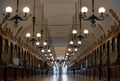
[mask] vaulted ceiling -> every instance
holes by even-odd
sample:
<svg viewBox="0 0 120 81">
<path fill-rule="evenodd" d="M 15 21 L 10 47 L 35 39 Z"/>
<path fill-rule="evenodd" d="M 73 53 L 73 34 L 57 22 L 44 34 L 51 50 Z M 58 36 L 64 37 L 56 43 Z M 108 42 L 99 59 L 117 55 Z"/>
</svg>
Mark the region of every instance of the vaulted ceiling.
<svg viewBox="0 0 120 81">
<path fill-rule="evenodd" d="M 40 31 L 42 27 L 41 25 L 43 20 L 43 24 L 48 24 L 48 30 L 49 28 L 52 44 L 53 47 L 54 45 L 54 49 L 57 57 L 59 58 L 63 58 L 67 49 L 67 46 L 69 43 L 71 32 L 72 24 L 73 22 L 72 18 L 75 14 L 75 3 L 77 3 L 77 14 L 79 14 L 80 9 L 79 8 L 79 0 L 36 0 L 36 20 L 35 33 L 40 32 Z M 118 23 L 118 20 L 110 13 L 110 9 L 114 9 L 113 10 L 120 19 L 120 10 L 119 3 L 120 5 L 120 0 L 95 0 L 95 11 L 97 15 L 99 16 L 99 14 L 97 14 L 98 8 L 102 6 L 105 7 L 106 11 L 105 16 L 105 20 L 96 22 L 96 27 L 91 27 L 91 25 L 89 21 L 83 21 L 82 24 L 82 29 L 88 29 L 89 31 L 89 35 L 87 39 L 83 41 L 83 43 L 80 47 L 79 52 L 81 53 L 87 49 L 89 47 L 98 39 L 104 34 L 107 34 L 109 29 L 111 28 L 111 25 L 113 25 L 116 23 Z M 7 21 L 8 24 L 7 27 L 10 27 L 13 32 L 13 35 L 19 37 L 21 37 L 24 41 L 25 34 L 28 32 L 32 33 L 32 17 L 29 17 L 29 20 L 28 20 L 24 22 L 20 22 L 18 27 L 15 28 L 13 24 L 13 21 Z M 0 0 L 0 21 L 2 22 L 3 17 L 2 13 L 5 13 L 5 7 L 8 6 L 12 6 L 14 14 L 11 15 L 15 15 L 16 4 L 16 0 Z M 24 15 L 22 13 L 22 9 L 24 6 L 28 6 L 30 9 L 30 14 L 34 13 L 33 12 L 33 0 L 20 0 L 20 5 L 19 7 L 20 11 L 20 15 Z M 82 0 L 82 6 L 87 6 L 89 10 L 88 15 L 92 14 L 91 13 L 91 0 Z M 42 16 L 42 5 L 44 5 L 44 9 L 43 7 L 44 12 Z M 77 17 L 77 24 L 79 24 L 79 20 Z M 6 25 L 3 25 L 3 27 L 6 27 Z M 43 17 L 44 19 L 41 18 Z M 78 17 L 78 15 L 76 16 Z M 45 27 L 44 25 L 43 27 Z M 78 25 L 77 27 L 79 27 Z M 18 31 L 19 29 L 19 33 Z"/>
</svg>

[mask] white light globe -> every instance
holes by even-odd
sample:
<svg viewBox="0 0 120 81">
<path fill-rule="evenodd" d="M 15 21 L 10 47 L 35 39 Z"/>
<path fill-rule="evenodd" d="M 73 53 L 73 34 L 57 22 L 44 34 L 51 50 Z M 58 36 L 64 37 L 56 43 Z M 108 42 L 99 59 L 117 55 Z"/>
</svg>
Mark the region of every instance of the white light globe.
<svg viewBox="0 0 120 81">
<path fill-rule="evenodd" d="M 86 7 L 82 7 L 81 12 L 83 13 L 87 13 L 88 12 L 88 8 Z"/>
<path fill-rule="evenodd" d="M 67 60 L 67 58 L 64 59 Z"/>
<path fill-rule="evenodd" d="M 26 37 L 30 37 L 32 35 L 30 33 L 26 33 Z"/>
<path fill-rule="evenodd" d="M 47 42 L 44 42 L 43 45 L 46 46 L 47 44 Z"/>
<path fill-rule="evenodd" d="M 69 53 L 66 53 L 66 55 L 69 55 Z"/>
<path fill-rule="evenodd" d="M 36 42 L 37 47 L 39 45 L 41 44 L 38 42 Z"/>
<path fill-rule="evenodd" d="M 28 7 L 24 7 L 23 10 L 24 13 L 29 13 L 30 11 L 30 9 Z"/>
<path fill-rule="evenodd" d="M 53 64 L 53 60 L 51 63 Z"/>
<path fill-rule="evenodd" d="M 75 47 L 74 51 L 78 51 L 77 47 L 76 49 Z"/>
<path fill-rule="evenodd" d="M 74 42 L 72 41 L 70 41 L 71 46 Z"/>
<path fill-rule="evenodd" d="M 40 51 L 43 53 L 46 51 L 43 49 Z"/>
<path fill-rule="evenodd" d="M 43 55 L 47 56 L 49 55 L 45 54 Z"/>
<path fill-rule="evenodd" d="M 84 34 L 88 34 L 89 32 L 86 28 L 84 31 Z"/>
<path fill-rule="evenodd" d="M 68 56 L 64 57 L 67 58 L 68 58 Z"/>
<path fill-rule="evenodd" d="M 98 11 L 100 13 L 105 13 L 105 8 L 104 7 L 100 7 Z"/>
<path fill-rule="evenodd" d="M 54 54 L 51 53 L 48 55 L 52 56 Z"/>
<path fill-rule="evenodd" d="M 51 58 L 52 59 L 54 59 L 53 55 Z"/>
<path fill-rule="evenodd" d="M 50 48 L 49 50 L 48 48 L 48 52 L 51 52 Z"/>
<path fill-rule="evenodd" d="M 75 55 L 74 51 L 72 54 L 73 55 Z"/>
<path fill-rule="evenodd" d="M 77 30 L 74 29 L 72 32 L 73 34 L 77 34 Z"/>
<path fill-rule="evenodd" d="M 71 48 L 68 48 L 68 51 L 71 51 Z"/>
<path fill-rule="evenodd" d="M 41 37 L 41 35 L 42 34 L 38 33 L 37 32 L 36 37 Z"/>
<path fill-rule="evenodd" d="M 80 45 L 83 43 L 79 40 L 78 43 Z"/>
<path fill-rule="evenodd" d="M 54 61 L 54 58 L 51 59 Z"/>
<path fill-rule="evenodd" d="M 6 6 L 6 11 L 7 13 L 11 13 L 12 11 L 12 7 L 8 6 L 7 8 Z"/>
</svg>

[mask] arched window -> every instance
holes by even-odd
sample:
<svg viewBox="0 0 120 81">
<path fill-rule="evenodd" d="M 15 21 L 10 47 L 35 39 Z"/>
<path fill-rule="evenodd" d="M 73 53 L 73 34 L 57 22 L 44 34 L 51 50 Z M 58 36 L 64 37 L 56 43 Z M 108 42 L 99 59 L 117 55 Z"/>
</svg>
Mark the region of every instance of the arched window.
<svg viewBox="0 0 120 81">
<path fill-rule="evenodd" d="M 21 50 L 21 54 L 22 60 L 24 57 L 24 52 L 22 48 Z"/>
<path fill-rule="evenodd" d="M 115 38 L 113 38 L 112 41 L 112 50 L 114 53 L 115 49 Z"/>
<path fill-rule="evenodd" d="M 18 58 L 20 58 L 20 47 L 18 47 Z"/>
<path fill-rule="evenodd" d="M 17 45 L 15 45 L 14 50 L 14 54 L 16 58 L 17 56 Z"/>
<path fill-rule="evenodd" d="M 5 43 L 5 45 L 4 50 L 5 48 L 5 53 L 8 53 L 8 40 L 6 38 Z"/>
<path fill-rule="evenodd" d="M 104 42 L 103 46 L 102 50 L 103 48 L 102 53 L 102 58 L 103 62 L 102 60 L 102 65 L 105 65 L 106 61 L 106 44 Z"/>
<path fill-rule="evenodd" d="M 13 51 L 13 45 L 14 44 L 10 43 L 10 51 L 11 57 L 11 61 L 12 63 Z"/>
<path fill-rule="evenodd" d="M 103 51 L 105 48 L 105 43 L 103 46 Z"/>
</svg>

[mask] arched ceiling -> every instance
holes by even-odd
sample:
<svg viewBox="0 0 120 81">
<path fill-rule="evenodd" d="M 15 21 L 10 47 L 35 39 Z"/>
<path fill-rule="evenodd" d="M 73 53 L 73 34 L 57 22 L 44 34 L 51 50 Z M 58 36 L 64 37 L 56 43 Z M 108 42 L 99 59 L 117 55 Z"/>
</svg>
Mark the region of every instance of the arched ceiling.
<svg viewBox="0 0 120 81">
<path fill-rule="evenodd" d="M 76 2 L 78 6 L 77 11 L 77 15 L 79 12 L 79 0 L 35 0 L 37 1 L 36 8 L 36 30 L 35 28 L 36 34 L 38 31 L 39 33 L 41 29 L 42 19 L 42 5 L 44 5 L 43 11 L 44 9 L 43 18 L 44 16 L 43 22 L 44 20 L 43 24 L 47 24 L 46 20 L 48 19 L 48 27 L 50 31 L 51 41 L 52 39 L 52 45 L 54 46 L 56 54 L 59 57 L 64 57 L 65 53 L 67 49 L 67 45 L 69 44 L 70 35 L 71 35 L 72 22 L 72 18 L 75 14 L 75 4 Z M 82 29 L 88 29 L 89 31 L 89 35 L 87 39 L 83 41 L 83 43 L 80 48 L 80 50 L 79 52 L 81 53 L 89 47 L 98 39 L 104 34 L 107 34 L 109 29 L 110 29 L 111 25 L 114 25 L 115 21 L 117 24 L 117 20 L 113 17 L 109 11 L 109 9 L 113 9 L 117 14 L 118 18 L 120 18 L 120 10 L 119 6 L 120 0 L 95 0 L 95 11 L 98 16 L 100 14 L 97 14 L 98 8 L 102 6 L 105 7 L 106 11 L 105 17 L 106 17 L 104 21 L 98 21 L 96 22 L 97 26 L 92 28 L 89 21 L 83 21 L 82 24 Z M 31 22 L 32 17 L 30 17 L 29 20 L 28 20 L 24 22 L 20 22 L 19 27 L 15 28 L 14 26 L 13 28 L 13 23 L 12 21 L 8 21 L 8 26 L 6 27 L 10 27 L 12 29 L 14 37 L 17 33 L 17 37 L 22 37 L 23 41 L 24 40 L 25 34 L 32 31 L 32 20 Z M 4 10 L 6 6 L 10 6 L 10 5 L 14 8 L 13 11 L 14 12 L 15 12 L 16 0 L 1 0 L 0 3 L 0 17 L 1 17 L 0 21 L 2 21 L 3 18 L 2 13 L 6 12 Z M 30 13 L 31 15 L 33 11 L 33 0 L 20 0 L 20 10 L 25 6 L 29 6 L 31 10 Z M 89 10 L 88 16 L 89 15 L 91 14 L 91 0 L 82 0 L 82 6 L 87 6 Z M 77 19 L 77 24 L 79 24 L 79 19 Z M 20 11 L 20 15 L 22 15 L 22 12 Z M 18 34 L 18 31 L 19 29 L 20 31 Z M 22 27 L 21 30 L 20 30 L 20 27 Z M 80 27 L 78 26 L 77 26 L 78 28 Z"/>
</svg>

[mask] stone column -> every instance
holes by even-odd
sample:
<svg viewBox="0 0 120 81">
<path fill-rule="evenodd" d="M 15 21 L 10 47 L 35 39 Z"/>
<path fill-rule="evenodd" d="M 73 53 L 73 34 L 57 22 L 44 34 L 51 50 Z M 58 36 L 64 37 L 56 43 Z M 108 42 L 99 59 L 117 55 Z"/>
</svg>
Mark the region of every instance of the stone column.
<svg viewBox="0 0 120 81">
<path fill-rule="evenodd" d="M 30 59 L 29 57 L 30 61 L 29 60 L 30 63 L 30 68 L 31 66 L 31 60 L 32 54 L 30 52 Z"/>
<path fill-rule="evenodd" d="M 102 46 L 100 46 L 99 55 L 100 55 L 99 60 L 99 80 L 101 80 L 101 73 L 102 61 Z"/>
<path fill-rule="evenodd" d="M 18 48 L 18 52 L 17 50 L 18 54 L 17 52 L 18 56 L 18 57 L 20 61 L 20 55 L 21 51 L 19 50 L 21 50 L 19 46 Z"/>
<path fill-rule="evenodd" d="M 119 64 L 120 66 L 120 33 L 117 38 L 117 64 Z"/>
<path fill-rule="evenodd" d="M 14 44 L 10 43 L 10 53 L 11 59 L 10 57 L 11 64 L 13 60 L 13 45 Z"/>
<path fill-rule="evenodd" d="M 110 76 L 110 41 L 108 41 L 107 44 L 107 81 L 110 81 L 111 77 Z"/>
<path fill-rule="evenodd" d="M 21 55 L 22 62 L 22 66 L 24 63 L 24 51 L 22 47 L 22 57 Z"/>
<path fill-rule="evenodd" d="M 6 65 L 8 63 L 9 57 L 8 50 L 9 52 L 8 48 L 9 48 L 8 44 L 8 40 L 7 39 L 3 39 L 3 53 L 2 51 L 3 55 L 3 63 Z"/>
<path fill-rule="evenodd" d="M 0 66 L 2 64 L 3 60 L 2 58 L 3 54 L 3 40 L 1 36 L 0 37 Z"/>
<path fill-rule="evenodd" d="M 113 37 L 111 41 L 110 50 L 111 50 L 110 53 L 110 61 L 112 65 L 115 65 L 116 64 L 117 54 L 117 38 L 115 38 Z"/>
<path fill-rule="evenodd" d="M 13 43 L 13 50 L 12 57 L 12 61 L 13 61 L 15 50 L 15 45 Z"/>
<path fill-rule="evenodd" d="M 106 63 L 107 59 L 106 61 L 107 55 L 107 44 L 105 42 L 103 45 L 103 51 L 102 56 L 102 60 L 105 60 L 102 62 L 104 67 L 106 65 Z"/>
<path fill-rule="evenodd" d="M 96 75 L 96 68 L 97 70 L 96 65 L 96 50 L 94 50 L 93 54 L 94 52 L 94 68 L 93 79 L 95 79 Z"/>
<path fill-rule="evenodd" d="M 14 58 L 18 57 L 17 56 L 17 46 L 15 44 L 14 49 Z"/>
<path fill-rule="evenodd" d="M 30 66 L 30 53 L 28 53 L 28 58 L 29 68 Z"/>
</svg>

